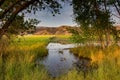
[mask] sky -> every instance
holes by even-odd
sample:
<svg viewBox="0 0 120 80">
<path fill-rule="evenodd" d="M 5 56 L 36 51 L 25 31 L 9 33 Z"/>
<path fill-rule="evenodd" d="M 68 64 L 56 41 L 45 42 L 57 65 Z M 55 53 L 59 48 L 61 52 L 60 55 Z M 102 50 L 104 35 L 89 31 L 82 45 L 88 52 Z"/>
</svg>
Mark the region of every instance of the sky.
<svg viewBox="0 0 120 80">
<path fill-rule="evenodd" d="M 45 11 L 40 11 L 35 14 L 31 13 L 25 15 L 25 19 L 31 18 L 35 18 L 41 21 L 37 26 L 41 26 L 52 27 L 57 27 L 63 25 L 75 26 L 76 24 L 73 19 L 73 15 L 72 6 L 71 6 L 68 4 L 64 5 L 63 6 L 63 7 L 60 11 L 61 14 L 57 14 L 56 16 L 51 16 L 53 15 L 49 12 Z"/>
<path fill-rule="evenodd" d="M 39 11 L 35 13 L 37 14 L 29 13 L 28 15 L 28 12 L 25 16 L 25 19 L 31 18 L 35 18 L 39 20 L 40 21 L 41 21 L 37 26 L 53 27 L 58 27 L 62 25 L 64 25 L 75 26 L 76 24 L 73 19 L 75 19 L 73 17 L 73 13 L 72 6 L 71 6 L 68 4 L 64 4 L 62 5 L 63 7 L 60 11 L 61 14 L 57 14 L 56 16 L 52 16 L 52 14 L 50 12 L 46 11 Z M 117 16 L 112 16 L 112 17 L 115 21 L 116 23 L 120 24 L 120 18 L 115 17 Z M 113 11 L 111 12 L 115 13 L 117 12 Z"/>
</svg>

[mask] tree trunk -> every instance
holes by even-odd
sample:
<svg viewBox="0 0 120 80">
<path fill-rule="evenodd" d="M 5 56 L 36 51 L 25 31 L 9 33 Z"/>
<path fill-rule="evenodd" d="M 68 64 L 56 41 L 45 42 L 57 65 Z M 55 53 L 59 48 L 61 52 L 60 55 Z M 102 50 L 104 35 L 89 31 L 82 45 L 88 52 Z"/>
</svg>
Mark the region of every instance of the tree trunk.
<svg viewBox="0 0 120 80">
<path fill-rule="evenodd" d="M 0 30 L 0 40 L 2 37 L 7 31 L 9 27 L 9 26 L 15 18 L 18 13 L 23 10 L 27 8 L 25 7 L 27 7 L 31 4 L 32 4 L 37 0 L 32 0 L 28 1 L 23 4 L 22 3 L 20 7 L 17 7 L 15 8 L 16 10 L 10 14 L 12 14 L 10 17 L 5 23 Z"/>
<path fill-rule="evenodd" d="M 110 35 L 109 30 L 106 30 L 106 36 L 105 34 L 106 42 L 106 47 L 109 47 L 110 43 Z"/>
<path fill-rule="evenodd" d="M 0 40 L 4 34 L 3 30 L 1 28 L 0 31 Z"/>
<path fill-rule="evenodd" d="M 101 46 L 101 48 L 104 49 L 105 47 L 103 38 L 102 34 L 99 35 L 99 39 Z"/>
<path fill-rule="evenodd" d="M 0 6 L 6 1 L 4 0 L 0 0 Z"/>
</svg>

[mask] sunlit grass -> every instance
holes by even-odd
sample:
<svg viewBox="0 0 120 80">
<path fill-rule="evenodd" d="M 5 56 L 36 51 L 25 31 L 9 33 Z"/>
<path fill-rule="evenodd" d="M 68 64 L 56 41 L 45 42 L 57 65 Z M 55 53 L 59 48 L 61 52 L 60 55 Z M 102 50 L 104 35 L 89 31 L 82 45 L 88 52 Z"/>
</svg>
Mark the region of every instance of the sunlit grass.
<svg viewBox="0 0 120 80">
<path fill-rule="evenodd" d="M 70 35 L 56 35 L 56 37 L 63 39 L 68 39 L 72 36 Z"/>
<path fill-rule="evenodd" d="M 46 55 L 48 54 L 47 51 L 46 47 L 49 41 L 49 38 L 52 36 L 35 36 L 31 35 L 29 36 L 25 36 L 23 37 L 19 36 L 19 38 L 14 38 L 14 40 L 10 41 L 6 38 L 4 38 L 0 41 L 1 43 L 0 48 L 1 46 L 0 52 L 1 56 L 0 54 L 0 80 L 37 80 L 42 79 L 42 80 L 46 79 L 47 74 L 46 70 L 44 70 L 43 66 L 41 67 L 42 66 L 37 67 L 36 60 L 37 58 L 41 58 Z M 44 72 L 44 76 L 43 74 Z"/>
<path fill-rule="evenodd" d="M 49 75 L 48 74 L 43 65 L 37 65 L 36 60 L 36 59 L 41 58 L 46 55 L 48 54 L 47 51 L 46 47 L 49 42 L 49 38 L 54 36 L 49 35 L 43 36 L 45 35 L 40 36 L 36 35 L 27 35 L 29 36 L 20 37 L 20 41 L 18 38 L 11 41 L 7 40 L 7 38 L 4 38 L 4 39 L 0 41 L 1 42 L 0 47 L 0 51 L 1 55 L 0 56 L 0 80 L 119 80 L 120 78 L 120 47 L 116 46 L 110 46 L 110 47 L 103 50 L 98 47 L 89 46 L 79 47 L 78 47 L 71 49 L 73 53 L 79 57 L 80 56 L 89 57 L 92 59 L 92 63 L 96 63 L 98 66 L 98 68 L 94 70 L 91 71 L 93 72 L 88 72 L 85 78 L 84 79 L 84 75 L 82 71 L 79 72 L 75 69 L 71 70 L 67 73 L 55 78 L 53 78 Z M 71 36 L 69 36 L 61 35 L 56 37 L 63 39 L 67 39 Z"/>
<path fill-rule="evenodd" d="M 20 46 L 30 46 L 36 44 L 38 44 L 42 42 L 49 42 L 49 38 L 53 36 L 50 35 L 28 35 L 24 36 L 20 37 L 22 36 L 18 36 L 18 38 L 15 38 L 14 42 L 13 40 L 14 43 L 19 45 Z"/>
<path fill-rule="evenodd" d="M 46 47 L 49 42 L 49 38 L 54 36 L 48 35 L 28 35 L 26 36 L 18 36 L 17 38 L 13 36 L 11 41 L 7 37 L 3 37 L 0 41 L 1 45 L 0 43 L 0 75 L 1 73 L 0 78 L 0 80 L 52 80 L 48 74 L 47 72 L 42 65 L 38 65 L 38 63 L 36 63 L 36 59 L 41 58 L 44 56 L 46 56 L 48 53 Z"/>
<path fill-rule="evenodd" d="M 90 64 L 95 63 L 99 66 L 98 67 L 97 70 L 92 71 L 94 72 L 88 73 L 88 74 L 86 78 L 83 80 L 119 80 L 120 78 L 120 47 L 116 46 L 110 46 L 110 47 L 103 50 L 104 49 L 100 49 L 99 47 L 83 46 L 85 47 L 77 47 L 70 50 L 75 54 L 75 55 L 80 56 L 88 57 L 92 59 L 92 63 Z"/>
<path fill-rule="evenodd" d="M 69 44 L 73 42 L 70 40 L 71 35 L 53 35 L 50 40 L 50 42 L 58 43 L 65 44 Z"/>
</svg>

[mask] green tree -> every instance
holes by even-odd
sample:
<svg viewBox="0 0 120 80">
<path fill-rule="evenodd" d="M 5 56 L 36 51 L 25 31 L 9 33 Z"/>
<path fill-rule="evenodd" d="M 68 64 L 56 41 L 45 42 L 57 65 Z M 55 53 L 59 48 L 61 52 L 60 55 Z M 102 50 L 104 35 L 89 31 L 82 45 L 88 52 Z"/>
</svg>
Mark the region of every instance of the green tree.
<svg viewBox="0 0 120 80">
<path fill-rule="evenodd" d="M 5 34 L 9 27 L 9 26 L 18 14 L 19 13 L 23 11 L 24 9 L 24 12 L 29 12 L 33 11 L 35 12 L 39 10 L 40 11 L 48 9 L 53 15 L 58 14 L 59 14 L 59 10 L 61 7 L 61 2 L 67 1 L 65 0 L 59 0 L 61 1 L 55 0 L 0 0 L 0 17 L 1 27 L 0 32 L 0 36 L 1 38 L 3 34 Z"/>
<path fill-rule="evenodd" d="M 112 12 L 116 10 L 116 13 L 117 11 L 120 16 L 120 1 L 118 0 L 74 0 L 72 1 L 73 7 L 74 17 L 76 22 L 77 22 L 80 27 L 83 32 L 84 30 L 84 34 L 86 35 L 90 34 L 88 32 L 88 30 L 92 30 L 90 29 L 94 30 L 90 33 L 93 34 L 97 37 L 98 37 L 98 38 L 101 43 L 102 47 L 104 47 L 105 46 L 104 39 L 106 39 L 106 46 L 108 46 L 110 42 L 110 35 L 113 29 L 113 21 L 111 19 L 111 15 L 114 13 Z"/>
<path fill-rule="evenodd" d="M 12 23 L 11 23 L 9 28 L 8 29 L 7 33 L 12 34 L 19 34 L 20 32 L 24 32 L 33 33 L 31 32 L 35 31 L 36 27 L 35 25 L 36 25 L 40 22 L 38 20 L 34 19 L 29 19 L 25 21 L 24 18 L 23 14 L 22 16 L 19 15 L 17 16 L 16 17 Z"/>
</svg>

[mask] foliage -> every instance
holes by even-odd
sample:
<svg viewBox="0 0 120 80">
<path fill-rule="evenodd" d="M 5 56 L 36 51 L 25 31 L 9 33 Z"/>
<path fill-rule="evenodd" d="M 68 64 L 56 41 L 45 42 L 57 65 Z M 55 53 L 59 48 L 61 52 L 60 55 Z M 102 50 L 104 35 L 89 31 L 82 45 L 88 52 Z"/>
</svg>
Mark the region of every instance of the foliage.
<svg viewBox="0 0 120 80">
<path fill-rule="evenodd" d="M 97 25 L 101 24 L 102 23 L 103 25 L 100 25 L 101 27 L 101 28 L 105 28 L 106 23 L 107 24 L 110 22 L 109 19 L 111 15 L 114 10 L 110 10 L 114 8 L 111 8 L 116 6 L 113 6 L 114 4 L 118 7 L 120 7 L 118 4 L 119 4 L 119 0 L 118 2 L 114 0 L 106 1 L 108 0 L 102 1 L 104 0 L 88 0 L 90 1 L 86 0 L 82 1 L 84 0 L 74 0 L 72 1 L 73 5 L 73 8 L 74 16 L 76 20 L 77 23 L 78 21 L 78 24 L 83 25 L 86 27 L 89 27 L 90 23 L 92 26 L 95 25 L 93 26 Z M 105 27 L 103 27 L 101 26 L 104 26 Z M 109 26 L 106 26 L 106 28 L 107 27 Z M 98 27 L 100 27 L 98 26 L 96 26 Z"/>
<path fill-rule="evenodd" d="M 119 12 L 118 8 L 120 7 L 119 2 L 118 0 L 109 0 L 111 1 L 107 0 L 88 0 L 90 1 L 86 0 L 74 0 L 72 1 L 73 5 L 73 9 L 75 21 L 77 22 L 80 27 L 80 29 L 84 32 L 80 35 L 83 35 L 83 37 L 85 36 L 86 38 L 90 38 L 92 37 L 87 37 L 87 35 L 95 35 L 97 38 L 98 36 L 98 38 L 102 45 L 104 38 L 103 36 L 105 35 L 106 37 L 105 36 L 106 42 L 106 44 L 109 45 L 110 41 L 109 43 L 110 39 L 110 34 L 112 33 L 113 29 L 113 22 L 114 22 L 111 18 L 112 15 L 114 10 L 116 10 L 119 14 Z M 115 7 L 114 9 L 113 11 L 113 7 Z"/>
<path fill-rule="evenodd" d="M 120 52 L 120 47 L 116 46 L 110 46 L 110 47 L 105 49 L 105 50 L 98 48 L 100 47 L 90 46 L 84 46 L 82 47 L 81 46 L 71 49 L 72 53 L 78 56 L 82 56 L 91 58 L 92 59 L 92 63 L 97 63 L 98 65 L 98 69 L 93 71 L 92 72 L 87 74 L 87 76 L 84 80 L 99 80 L 103 80 L 104 77 L 104 80 L 111 80 L 109 79 L 113 80 L 116 79 L 114 80 L 119 80 L 119 76 L 120 78 L 119 74 L 120 70 L 119 69 L 120 63 L 119 61 L 120 57 L 119 50 Z M 83 80 L 83 79 L 80 78 L 82 77 L 79 77 L 78 80 Z M 81 76 L 83 76 L 82 74 Z"/>
<path fill-rule="evenodd" d="M 79 26 L 81 27 L 68 28 L 70 29 L 68 29 L 71 34 L 72 32 L 71 40 L 76 43 L 84 43 L 89 42 L 94 40 L 92 39 L 96 40 L 95 39 L 94 29 L 92 27 L 86 28 Z"/>
<path fill-rule="evenodd" d="M 49 39 L 50 36 L 30 36 L 20 37 L 21 38 L 19 42 L 19 40 L 15 38 L 15 40 L 11 41 L 10 42 L 8 38 L 4 36 L 0 41 L 0 75 L 1 73 L 0 78 L 0 80 L 31 80 L 46 79 L 45 75 L 46 76 L 48 76 L 47 72 L 46 71 L 43 67 L 44 66 L 41 66 L 37 67 L 36 59 L 41 58 L 46 55 L 47 55 L 47 51 L 46 47 L 47 43 L 48 45 Z M 44 72 L 44 75 L 41 74 Z M 14 39 L 14 38 L 15 37 L 11 38 Z"/>
<path fill-rule="evenodd" d="M 36 29 L 35 25 L 36 25 L 40 22 L 38 20 L 34 19 L 30 19 L 25 21 L 24 18 L 23 14 L 22 16 L 18 15 L 19 16 L 16 16 L 15 20 L 12 22 L 7 32 L 7 33 L 16 34 L 20 34 L 20 32 L 27 32 L 31 33 L 31 32 L 35 31 L 35 27 Z"/>
<path fill-rule="evenodd" d="M 68 44 L 72 42 L 70 39 L 71 36 L 69 35 L 55 35 L 57 36 L 53 36 L 50 38 L 50 42 L 55 43 Z"/>
<path fill-rule="evenodd" d="M 67 1 L 65 0 L 59 0 L 61 1 L 53 0 L 13 0 L 15 1 L 11 0 L 1 0 L 0 3 L 0 10 L 1 8 L 0 13 L 0 17 L 1 21 L 0 22 L 1 22 L 0 37 L 1 38 L 3 34 L 5 34 L 9 27 L 9 26 L 18 14 L 19 13 L 23 11 L 24 12 L 33 12 L 31 11 L 35 12 L 39 10 L 39 11 L 46 10 L 50 11 L 53 15 L 58 14 L 59 14 L 59 10 L 61 7 L 61 2 Z"/>
<path fill-rule="evenodd" d="M 51 77 L 45 69 L 43 65 L 36 66 L 36 59 L 40 58 L 46 55 L 47 54 L 46 51 L 45 47 L 48 43 L 49 42 L 49 38 L 53 36 L 48 35 L 38 36 L 34 35 L 30 35 L 28 36 L 20 37 L 20 41 L 19 42 L 18 38 L 14 40 L 13 41 L 9 46 L 3 48 L 5 48 L 4 55 L 6 52 L 6 56 L 3 62 L 2 56 L 0 56 L 0 80 L 104 80 L 119 80 L 120 78 L 120 53 L 119 55 L 120 50 L 119 47 L 115 46 L 112 46 L 108 48 L 105 49 L 107 50 L 103 50 L 98 47 L 90 46 L 78 47 L 73 49 L 76 54 L 76 55 L 81 56 L 81 55 L 83 56 L 92 58 L 92 63 L 97 63 L 98 65 L 98 69 L 96 69 L 90 72 L 88 72 L 85 78 L 83 72 L 79 71 L 78 71 L 75 69 L 69 71 L 69 72 L 55 78 Z M 3 41 L 6 41 L 7 44 L 7 38 L 4 37 Z M 67 38 L 69 37 L 61 36 L 59 37 L 62 38 Z"/>
</svg>

